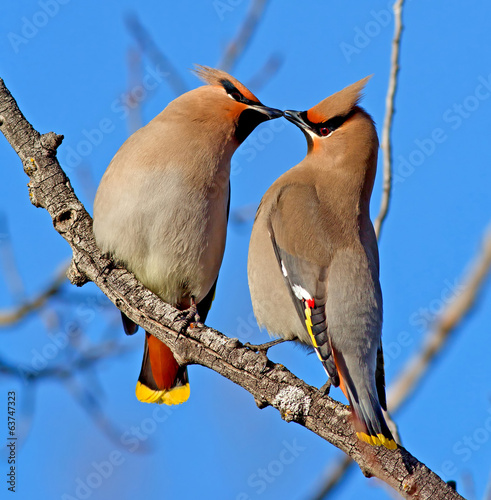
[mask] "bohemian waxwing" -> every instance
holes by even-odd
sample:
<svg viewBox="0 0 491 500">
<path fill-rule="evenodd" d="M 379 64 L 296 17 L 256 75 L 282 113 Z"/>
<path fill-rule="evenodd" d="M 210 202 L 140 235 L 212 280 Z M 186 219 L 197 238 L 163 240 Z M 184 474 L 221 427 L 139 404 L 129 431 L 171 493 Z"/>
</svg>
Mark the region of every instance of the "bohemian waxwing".
<svg viewBox="0 0 491 500">
<path fill-rule="evenodd" d="M 384 371 L 381 337 L 382 321 L 382 296 L 379 281 L 379 262 L 377 242 L 369 214 L 369 205 L 376 171 L 378 140 L 373 120 L 358 104 L 360 94 L 369 78 L 365 78 L 347 87 L 304 112 L 285 111 L 284 116 L 304 131 L 308 144 L 308 153 L 303 161 L 280 177 L 264 195 L 257 212 L 252 232 L 248 262 L 248 275 L 253 307 L 257 321 L 272 334 L 313 346 L 333 384 L 341 387 L 351 406 L 358 437 L 368 443 L 395 449 L 396 444 L 383 416 L 382 409 L 386 410 Z"/>
<path fill-rule="evenodd" d="M 94 207 L 94 234 L 99 247 L 129 269 L 148 288 L 168 303 L 182 310 L 189 309 L 204 321 L 210 308 L 224 251 L 230 198 L 229 174 L 231 157 L 240 144 L 261 122 L 282 116 L 281 111 L 266 107 L 241 83 L 225 72 L 199 65 L 195 72 L 207 84 L 184 94 L 173 101 L 152 121 L 129 137 L 113 158 L 102 179 L 96 195 Z M 142 367 L 136 389 L 136 397 L 143 402 L 178 404 L 187 400 L 190 392 L 186 367 L 178 365 L 170 348 L 146 332 Z M 123 314 L 123 324 L 127 334 L 134 334 L 138 327 Z"/>
</svg>

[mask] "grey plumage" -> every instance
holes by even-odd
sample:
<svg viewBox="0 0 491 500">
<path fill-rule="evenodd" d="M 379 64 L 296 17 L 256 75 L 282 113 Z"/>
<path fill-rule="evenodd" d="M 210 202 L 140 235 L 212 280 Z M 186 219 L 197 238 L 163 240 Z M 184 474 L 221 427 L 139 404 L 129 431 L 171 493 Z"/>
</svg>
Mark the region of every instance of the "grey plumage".
<svg viewBox="0 0 491 500">
<path fill-rule="evenodd" d="M 340 385 L 352 405 L 359 436 L 367 442 L 394 448 L 395 444 L 382 415 L 381 404 L 385 406 L 385 386 L 381 353 L 382 297 L 379 281 L 379 265 L 377 244 L 369 213 L 369 205 L 376 169 L 378 141 L 372 118 L 357 105 L 366 78 L 329 97 L 304 113 L 285 111 L 285 116 L 301 128 L 307 138 L 309 149 L 306 158 L 279 178 L 264 195 L 257 213 L 251 236 L 248 265 L 249 283 L 254 311 L 259 325 L 265 327 L 270 334 L 296 340 L 314 347 L 334 385 Z"/>
</svg>

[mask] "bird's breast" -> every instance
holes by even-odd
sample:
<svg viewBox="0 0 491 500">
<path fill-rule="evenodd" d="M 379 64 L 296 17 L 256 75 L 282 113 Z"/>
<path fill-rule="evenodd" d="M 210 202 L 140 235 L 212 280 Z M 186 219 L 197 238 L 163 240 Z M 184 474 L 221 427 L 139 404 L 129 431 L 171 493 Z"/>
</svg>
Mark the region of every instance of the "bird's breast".
<svg viewBox="0 0 491 500">
<path fill-rule="evenodd" d="M 178 165 L 169 165 L 168 168 L 141 169 L 121 179 L 117 190 L 100 188 L 95 228 L 97 241 L 101 248 L 126 264 L 143 284 L 167 302 L 176 305 L 186 305 L 192 295 L 198 302 L 204 298 L 216 280 L 224 252 L 227 220 L 227 208 L 229 193 L 228 172 L 215 168 L 208 177 L 195 172 L 194 176 Z"/>
</svg>

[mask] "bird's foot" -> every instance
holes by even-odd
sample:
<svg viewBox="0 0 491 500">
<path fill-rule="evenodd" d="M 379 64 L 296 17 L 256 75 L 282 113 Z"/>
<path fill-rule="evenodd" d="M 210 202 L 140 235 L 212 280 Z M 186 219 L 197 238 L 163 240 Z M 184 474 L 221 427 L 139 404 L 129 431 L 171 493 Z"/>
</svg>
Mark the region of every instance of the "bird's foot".
<svg viewBox="0 0 491 500">
<path fill-rule="evenodd" d="M 254 345 L 249 343 L 248 342 L 244 344 L 244 347 L 246 347 L 255 352 L 260 352 L 266 354 L 270 348 L 286 341 L 286 339 L 282 338 L 281 338 L 262 344 L 258 345 Z"/>
<path fill-rule="evenodd" d="M 183 323 L 180 330 L 181 334 L 189 328 L 193 328 L 197 323 L 200 323 L 200 317 L 198 313 L 197 305 L 193 297 L 191 300 L 191 305 L 188 309 L 184 310 L 180 313 L 178 317 L 178 321 L 182 321 Z"/>
<path fill-rule="evenodd" d="M 330 389 L 332 385 L 331 379 L 329 377 L 328 380 L 326 382 L 319 390 L 322 394 L 324 396 L 329 395 Z"/>
<path fill-rule="evenodd" d="M 245 343 L 244 346 L 257 353 L 258 353 L 263 360 L 264 361 L 264 365 L 260 372 L 262 374 L 266 372 L 268 368 L 269 359 L 267 357 L 267 353 L 270 348 L 283 342 L 287 340 L 282 338 L 270 342 L 258 345 L 254 345 L 249 343 Z"/>
</svg>

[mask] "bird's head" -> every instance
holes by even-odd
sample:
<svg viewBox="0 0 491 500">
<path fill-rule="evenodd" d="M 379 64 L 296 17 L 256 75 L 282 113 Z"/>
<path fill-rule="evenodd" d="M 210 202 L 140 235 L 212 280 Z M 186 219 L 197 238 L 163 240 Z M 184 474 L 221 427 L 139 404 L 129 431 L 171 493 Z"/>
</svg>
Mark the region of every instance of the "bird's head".
<svg viewBox="0 0 491 500">
<path fill-rule="evenodd" d="M 257 97 L 240 82 L 224 71 L 204 66 L 198 65 L 194 71 L 199 78 L 208 84 L 188 93 L 189 97 L 193 100 L 196 107 L 196 118 L 210 121 L 216 124 L 228 125 L 233 127 L 233 134 L 240 145 L 260 123 L 283 116 L 283 111 L 268 107 L 262 104 Z"/>
<path fill-rule="evenodd" d="M 304 133 L 307 139 L 310 153 L 316 151 L 335 153 L 338 147 L 343 151 L 347 145 L 350 149 L 359 148 L 367 151 L 375 149 L 375 153 L 378 148 L 378 141 L 373 121 L 369 115 L 363 109 L 359 107 L 358 103 L 362 96 L 361 92 L 370 78 L 369 76 L 328 97 L 313 107 L 303 112 L 288 110 L 284 111 L 284 117 L 299 127 Z"/>
</svg>

